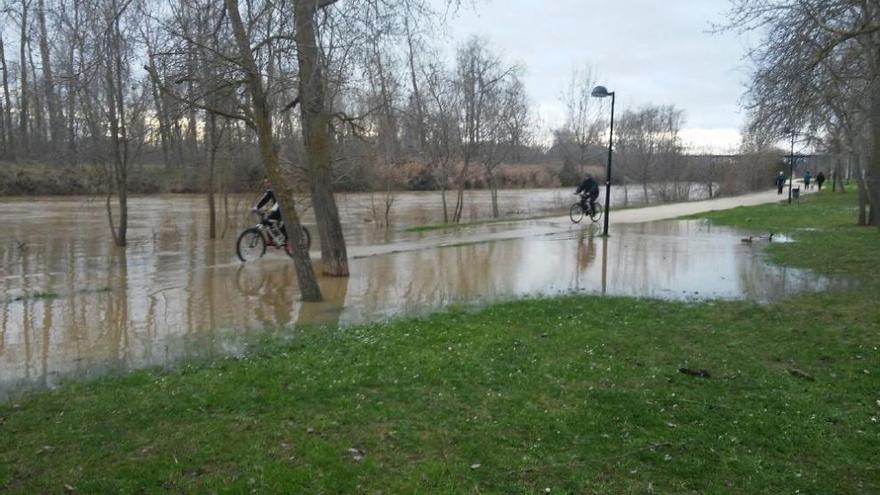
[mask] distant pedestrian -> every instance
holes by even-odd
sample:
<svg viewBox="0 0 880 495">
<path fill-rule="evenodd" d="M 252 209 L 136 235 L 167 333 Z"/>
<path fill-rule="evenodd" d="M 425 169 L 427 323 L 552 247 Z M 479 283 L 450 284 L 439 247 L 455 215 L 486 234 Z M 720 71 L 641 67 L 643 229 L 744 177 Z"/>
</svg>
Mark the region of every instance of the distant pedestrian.
<svg viewBox="0 0 880 495">
<path fill-rule="evenodd" d="M 810 188 L 812 177 L 809 171 L 806 171 L 803 178 L 804 184 L 804 189 L 805 191 L 810 189 Z"/>
<path fill-rule="evenodd" d="M 784 171 L 780 171 L 777 176 L 775 180 L 778 190 L 778 195 L 781 195 L 783 192 L 783 188 L 786 182 L 786 177 L 783 172 Z"/>
<path fill-rule="evenodd" d="M 817 175 L 816 177 L 816 181 L 818 188 L 819 191 L 823 190 L 822 189 L 823 183 L 824 183 L 826 179 L 824 174 L 820 171 Z"/>
</svg>

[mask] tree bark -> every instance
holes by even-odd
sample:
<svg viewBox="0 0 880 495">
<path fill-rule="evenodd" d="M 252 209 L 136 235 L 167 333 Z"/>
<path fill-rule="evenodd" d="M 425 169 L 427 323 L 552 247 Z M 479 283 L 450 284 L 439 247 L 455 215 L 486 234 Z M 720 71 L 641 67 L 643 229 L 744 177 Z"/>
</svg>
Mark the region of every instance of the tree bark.
<svg viewBox="0 0 880 495">
<path fill-rule="evenodd" d="M 407 39 L 408 53 L 408 63 L 411 87 L 416 109 L 417 128 L 419 140 L 419 153 L 423 152 L 426 147 L 427 139 L 424 114 L 424 107 L 418 84 L 418 80 L 416 72 L 414 39 L 410 27 L 408 17 L 404 17 L 405 27 Z"/>
<path fill-rule="evenodd" d="M 318 4 L 313 0 L 294 0 L 295 34 L 299 72 L 299 87 L 301 103 L 301 125 L 311 181 L 311 194 L 320 240 L 323 273 L 332 276 L 349 276 L 347 251 L 340 218 L 332 188 L 332 140 L 330 134 L 330 115 L 327 108 L 323 75 L 317 37 L 314 27 Z"/>
<path fill-rule="evenodd" d="M 148 56 L 149 69 L 148 74 L 150 78 L 151 88 L 156 113 L 156 117 L 159 126 L 160 142 L 162 153 L 164 167 L 171 168 L 170 148 L 171 134 L 168 116 L 160 89 L 161 83 L 155 63 L 155 57 L 151 52 Z M 148 50 L 152 50 L 148 45 Z"/>
<path fill-rule="evenodd" d="M 38 151 L 43 151 L 43 147 L 47 141 L 46 136 L 46 130 L 42 100 L 42 95 L 35 80 L 31 93 L 33 100 L 33 106 L 30 111 L 33 118 L 33 125 L 30 132 L 31 148 L 33 149 L 35 144 Z M 32 47 L 29 41 L 27 54 L 30 67 L 30 73 L 33 75 L 37 74 L 36 65 L 34 61 Z"/>
<path fill-rule="evenodd" d="M 865 192 L 870 209 L 868 221 L 870 225 L 880 227 L 880 214 L 874 214 L 880 203 L 880 81 L 875 78 L 871 85 L 871 96 L 869 122 L 871 134 L 870 153 L 865 183 L 859 185 L 866 188 Z M 875 66 L 880 70 L 880 60 Z M 859 179 L 863 176 L 859 170 Z"/>
<path fill-rule="evenodd" d="M 0 118 L 3 118 L 5 123 L 4 128 L 7 135 L 5 142 L 7 155 L 14 159 L 16 158 L 15 149 L 15 139 L 12 118 L 12 107 L 11 98 L 8 81 L 8 68 L 6 60 L 4 46 L 2 36 L 0 32 L 0 68 L 2 68 L 2 78 L 4 105 L 3 114 Z"/>
<path fill-rule="evenodd" d="M 43 76 L 43 82 L 47 107 L 49 112 L 49 119 L 50 143 L 51 149 L 56 150 L 60 149 L 63 132 L 62 118 L 59 110 L 59 106 L 55 88 L 51 63 L 45 16 L 45 9 L 44 0 L 38 0 L 37 18 L 40 35 L 39 42 L 41 57 Z"/>
<path fill-rule="evenodd" d="M 120 213 L 119 218 L 119 224 L 114 239 L 117 246 L 124 247 L 127 243 L 127 195 L 128 133 L 126 123 L 126 114 L 123 83 L 123 69 L 121 40 L 122 36 L 119 25 L 119 15 L 114 1 L 112 15 L 108 18 L 107 37 L 106 76 L 107 104 L 110 134 L 113 151 L 112 165 Z M 111 215 L 111 229 L 113 228 Z"/>
<path fill-rule="evenodd" d="M 300 247 L 303 243 L 302 227 L 295 206 L 292 189 L 282 176 L 280 162 L 274 141 L 270 114 L 261 76 L 250 48 L 250 39 L 244 27 L 238 8 L 238 0 L 223 0 L 231 22 L 242 63 L 247 72 L 248 86 L 254 112 L 254 122 L 258 136 L 259 151 L 271 181 L 276 185 L 277 199 L 282 210 L 290 242 Z M 323 298 L 307 250 L 295 249 L 294 262 L 301 293 L 304 301 L 319 301 Z"/>
<path fill-rule="evenodd" d="M 218 139 L 216 121 L 216 114 L 208 112 L 207 116 L 208 122 L 208 137 L 210 140 L 208 148 L 209 157 L 208 158 L 208 174 L 207 195 L 209 210 L 209 239 L 216 239 L 216 219 L 215 196 L 215 168 L 218 145 Z"/>
<path fill-rule="evenodd" d="M 19 122 L 21 147 L 24 155 L 27 156 L 30 150 L 28 126 L 29 122 L 28 91 L 27 48 L 27 17 L 30 0 L 21 0 L 21 26 L 20 49 L 20 87 L 21 91 L 19 103 Z"/>
</svg>

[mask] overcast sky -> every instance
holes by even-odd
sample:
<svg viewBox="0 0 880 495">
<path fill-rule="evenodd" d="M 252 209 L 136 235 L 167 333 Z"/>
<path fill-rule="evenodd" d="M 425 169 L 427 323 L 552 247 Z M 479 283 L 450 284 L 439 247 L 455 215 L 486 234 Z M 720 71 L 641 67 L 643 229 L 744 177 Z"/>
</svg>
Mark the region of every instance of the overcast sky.
<svg viewBox="0 0 880 495">
<path fill-rule="evenodd" d="M 475 8 L 465 8 L 447 22 L 452 47 L 474 34 L 488 38 L 492 47 L 508 62 L 522 64 L 526 69 L 524 81 L 547 128 L 561 125 L 565 112 L 558 96 L 569 82 L 573 68 L 587 64 L 593 67 L 599 81 L 617 94 L 616 112 L 650 103 L 661 105 L 671 104 L 685 112 L 684 139 L 693 150 L 709 147 L 716 152 L 729 151 L 737 146 L 744 115 L 738 106 L 749 76 L 745 59 L 747 40 L 734 33 L 710 34 L 713 23 L 721 23 L 729 6 L 728 0 L 537 0 L 475 0 Z M 433 0 L 442 6 L 444 0 Z"/>
</svg>

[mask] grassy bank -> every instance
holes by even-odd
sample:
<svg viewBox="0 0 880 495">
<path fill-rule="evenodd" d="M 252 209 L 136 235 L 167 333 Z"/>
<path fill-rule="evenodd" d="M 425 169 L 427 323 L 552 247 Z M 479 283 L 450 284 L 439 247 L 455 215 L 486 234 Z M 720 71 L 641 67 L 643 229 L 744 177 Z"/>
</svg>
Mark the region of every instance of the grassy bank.
<svg viewBox="0 0 880 495">
<path fill-rule="evenodd" d="M 771 261 L 781 265 L 806 268 L 824 273 L 864 275 L 873 274 L 880 265 L 880 229 L 856 226 L 857 212 L 857 193 L 837 194 L 827 190 L 819 194 L 813 194 L 803 197 L 800 202 L 790 205 L 784 202 L 753 207 L 742 207 L 697 215 L 691 218 L 707 218 L 714 223 L 738 227 L 763 235 L 773 232 L 787 234 L 798 242 L 772 244 L 768 250 Z"/>
<path fill-rule="evenodd" d="M 822 197 L 790 209 L 771 205 L 711 214 L 713 221 L 749 226 L 759 233 L 779 221 L 799 242 L 772 246 L 770 256 L 820 270 L 861 275 L 870 291 L 804 295 L 771 306 L 739 302 L 675 303 L 618 298 L 573 297 L 522 301 L 478 309 L 456 309 L 429 317 L 343 329 L 300 329 L 288 343 L 262 342 L 248 358 L 189 365 L 174 372 L 145 371 L 36 394 L 0 406 L 0 493 L 78 492 L 437 493 L 584 493 L 875 493 L 880 492 L 880 309 L 876 303 L 876 234 L 871 230 L 847 228 L 848 199 Z"/>
</svg>

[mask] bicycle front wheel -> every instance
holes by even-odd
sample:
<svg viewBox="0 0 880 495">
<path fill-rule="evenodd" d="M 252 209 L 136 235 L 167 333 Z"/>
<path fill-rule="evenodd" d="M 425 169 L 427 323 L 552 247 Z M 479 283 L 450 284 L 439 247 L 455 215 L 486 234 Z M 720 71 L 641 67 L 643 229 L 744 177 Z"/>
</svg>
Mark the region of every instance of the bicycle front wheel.
<svg viewBox="0 0 880 495">
<path fill-rule="evenodd" d="M 570 211 L 570 218 L 572 222 L 577 224 L 582 220 L 584 215 L 584 211 L 580 203 L 576 203 L 571 206 Z"/>
<path fill-rule="evenodd" d="M 236 253 L 239 259 L 243 262 L 252 261 L 260 258 L 265 254 L 266 248 L 266 242 L 261 232 L 256 228 L 251 227 L 242 232 L 239 236 L 236 243 Z"/>
</svg>

